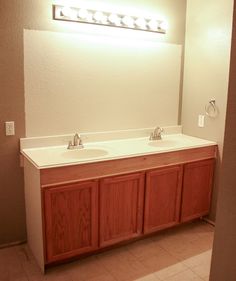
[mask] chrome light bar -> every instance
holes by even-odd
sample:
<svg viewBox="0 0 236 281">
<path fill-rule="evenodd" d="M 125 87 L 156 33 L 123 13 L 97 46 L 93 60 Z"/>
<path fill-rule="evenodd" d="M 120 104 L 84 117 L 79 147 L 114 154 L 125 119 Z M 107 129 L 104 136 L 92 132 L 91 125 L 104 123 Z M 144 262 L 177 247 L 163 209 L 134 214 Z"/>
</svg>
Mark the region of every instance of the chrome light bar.
<svg viewBox="0 0 236 281">
<path fill-rule="evenodd" d="M 56 20 L 69 21 L 74 22 L 91 24 L 123 28 L 152 32 L 166 34 L 167 25 L 165 21 L 148 18 L 140 17 L 125 15 L 117 13 L 113 13 L 95 10 L 81 8 L 64 6 L 58 5 L 53 5 L 53 19 Z"/>
</svg>

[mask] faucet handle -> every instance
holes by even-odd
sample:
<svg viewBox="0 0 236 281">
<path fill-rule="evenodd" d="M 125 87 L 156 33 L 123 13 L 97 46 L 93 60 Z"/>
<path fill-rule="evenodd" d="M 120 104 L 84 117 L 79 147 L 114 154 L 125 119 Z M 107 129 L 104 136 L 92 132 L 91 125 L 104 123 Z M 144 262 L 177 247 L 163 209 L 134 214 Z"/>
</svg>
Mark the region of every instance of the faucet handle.
<svg viewBox="0 0 236 281">
<path fill-rule="evenodd" d="M 164 131 L 165 130 L 161 127 L 159 127 L 159 131 L 158 135 L 159 139 L 162 139 L 162 135 Z"/>
<path fill-rule="evenodd" d="M 152 131 L 149 138 L 149 140 L 153 140 L 154 138 L 154 133 Z"/>
<path fill-rule="evenodd" d="M 80 134 L 78 139 L 79 141 L 78 145 L 79 143 L 79 146 L 83 146 L 83 142 L 81 137 Z"/>
<path fill-rule="evenodd" d="M 75 138 L 76 136 L 77 141 L 77 145 L 81 148 L 83 148 L 83 141 L 80 134 L 76 133 Z"/>
<path fill-rule="evenodd" d="M 67 149 L 71 149 L 73 146 L 72 141 L 69 141 L 67 148 Z"/>
<path fill-rule="evenodd" d="M 75 133 L 74 138 L 73 136 L 74 140 L 78 140 L 80 137 L 81 136 L 77 133 Z"/>
</svg>

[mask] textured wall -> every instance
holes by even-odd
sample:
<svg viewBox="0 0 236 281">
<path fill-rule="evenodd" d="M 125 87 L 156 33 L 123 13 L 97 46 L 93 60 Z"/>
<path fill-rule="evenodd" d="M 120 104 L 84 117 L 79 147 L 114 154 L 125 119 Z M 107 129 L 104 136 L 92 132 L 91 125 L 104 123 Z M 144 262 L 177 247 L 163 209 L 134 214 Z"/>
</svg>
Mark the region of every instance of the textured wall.
<svg viewBox="0 0 236 281">
<path fill-rule="evenodd" d="M 24 88 L 23 65 L 23 10 L 20 1 L 0 1 L 0 91 L 0 183 L 0 244 L 4 244 L 25 239 L 25 218 L 24 205 L 23 182 L 23 172 L 19 165 L 19 137 L 24 136 Z M 16 130 L 16 136 L 5 137 L 4 121 L 15 120 Z"/>
<path fill-rule="evenodd" d="M 217 210 L 215 237 L 213 251 L 211 274 L 210 281 L 220 281 L 224 280 L 231 281 L 235 281 L 236 277 L 236 268 L 235 264 L 236 250 L 236 186 L 236 175 L 235 171 L 236 167 L 236 132 L 235 128 L 236 112 L 236 79 L 235 81 L 236 73 L 236 5 L 234 9 L 233 35 L 232 40 L 232 46 L 229 89 L 226 122 L 224 147 L 221 176 L 219 192 L 219 196 Z"/>
<path fill-rule="evenodd" d="M 45 30 L 67 32 L 77 32 L 75 27 L 66 24 L 62 25 L 57 22 L 51 20 L 51 3 L 64 3 L 61 1 L 21 0 L 23 1 L 14 0 L 8 1 L 0 0 L 0 88 L 0 167 L 0 179 L 1 183 L 0 188 L 0 244 L 3 244 L 25 239 L 25 221 L 24 208 L 23 177 L 21 168 L 19 168 L 18 145 L 19 137 L 24 137 L 25 132 L 24 115 L 24 110 L 23 43 L 23 29 Z M 185 25 L 186 0 L 172 1 L 174 0 L 105 0 L 101 2 L 111 5 L 127 6 L 145 10 L 155 13 L 156 12 L 165 14 L 171 27 L 167 35 L 163 41 L 169 43 L 180 44 L 184 44 Z M 10 121 L 13 120 L 16 122 L 16 137 L 5 137 L 4 132 L 4 121 Z M 98 0 L 93 2 L 102 3 Z"/>
<path fill-rule="evenodd" d="M 184 78 L 182 116 L 183 133 L 215 141 L 219 144 L 220 156 L 217 167 L 214 193 L 213 194 L 212 209 L 210 219 L 215 220 L 216 205 L 218 190 L 219 173 L 221 169 L 220 164 L 220 159 L 222 155 L 225 124 L 226 105 L 227 101 L 231 40 L 233 8 L 233 0 L 211 0 L 207 1 L 201 0 L 187 0 L 187 7 L 186 30 Z M 205 106 L 211 98 L 215 98 L 219 111 L 219 117 L 212 119 L 206 116 L 204 128 L 199 128 L 197 122 L 199 113 L 205 115 Z"/>
</svg>

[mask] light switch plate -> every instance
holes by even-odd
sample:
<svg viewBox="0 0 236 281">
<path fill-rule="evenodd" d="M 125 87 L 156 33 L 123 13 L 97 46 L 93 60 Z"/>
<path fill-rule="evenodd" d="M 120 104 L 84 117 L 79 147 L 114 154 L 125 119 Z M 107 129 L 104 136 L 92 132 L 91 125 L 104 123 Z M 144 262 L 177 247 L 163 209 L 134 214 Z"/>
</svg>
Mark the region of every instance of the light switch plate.
<svg viewBox="0 0 236 281">
<path fill-rule="evenodd" d="M 198 118 L 198 127 L 199 127 L 203 128 L 205 124 L 204 125 L 205 121 L 205 116 L 203 115 L 199 115 Z"/>
<path fill-rule="evenodd" d="M 5 132 L 6 136 L 11 136 L 15 135 L 15 126 L 14 121 L 9 121 L 5 122 Z"/>
</svg>

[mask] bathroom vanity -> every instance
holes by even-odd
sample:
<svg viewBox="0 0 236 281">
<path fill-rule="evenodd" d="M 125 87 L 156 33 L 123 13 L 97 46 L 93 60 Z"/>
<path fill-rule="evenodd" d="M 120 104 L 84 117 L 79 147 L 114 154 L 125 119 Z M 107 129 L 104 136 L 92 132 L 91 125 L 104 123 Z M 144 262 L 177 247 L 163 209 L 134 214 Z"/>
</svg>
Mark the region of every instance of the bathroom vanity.
<svg viewBox="0 0 236 281">
<path fill-rule="evenodd" d="M 68 151 L 65 145 L 59 146 L 38 147 L 22 148 L 21 152 L 24 156 L 25 190 L 27 222 L 28 243 L 43 271 L 48 265 L 86 254 L 92 253 L 122 242 L 138 238 L 203 216 L 209 214 L 214 167 L 217 149 L 216 143 L 179 134 L 166 136 L 162 140 L 150 142 L 147 137 L 115 140 L 104 142 L 89 143 L 84 145 L 85 152 Z"/>
</svg>

